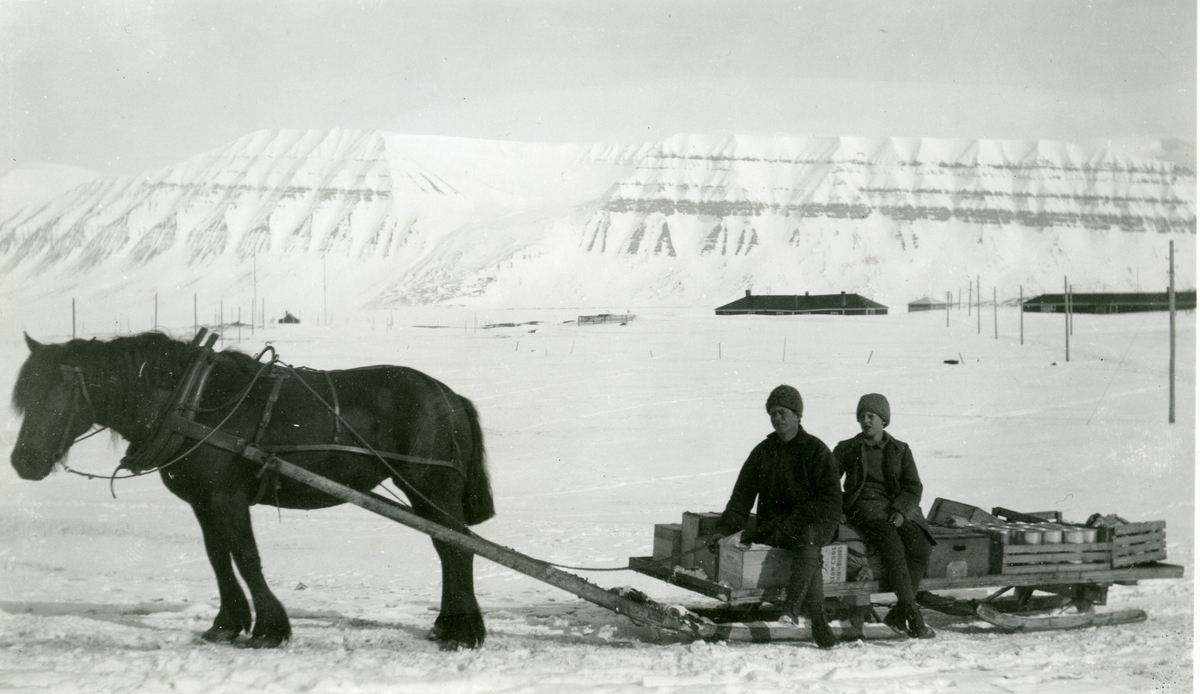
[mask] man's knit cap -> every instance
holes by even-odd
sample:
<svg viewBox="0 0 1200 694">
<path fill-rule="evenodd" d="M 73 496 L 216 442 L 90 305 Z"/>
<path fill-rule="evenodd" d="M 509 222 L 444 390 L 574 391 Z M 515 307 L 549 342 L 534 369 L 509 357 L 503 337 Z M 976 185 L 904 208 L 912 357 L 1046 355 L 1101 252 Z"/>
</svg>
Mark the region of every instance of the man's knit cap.
<svg viewBox="0 0 1200 694">
<path fill-rule="evenodd" d="M 802 415 L 803 409 L 803 402 L 800 394 L 797 389 L 789 385 L 778 385 L 770 394 L 766 403 L 766 408 L 768 413 L 773 406 L 781 406 L 789 409 L 796 413 L 798 417 Z"/>
<path fill-rule="evenodd" d="M 876 393 L 872 393 L 861 396 L 856 411 L 856 420 L 865 411 L 871 412 L 880 417 L 885 427 L 890 423 L 890 408 L 887 398 L 881 394 Z"/>
</svg>

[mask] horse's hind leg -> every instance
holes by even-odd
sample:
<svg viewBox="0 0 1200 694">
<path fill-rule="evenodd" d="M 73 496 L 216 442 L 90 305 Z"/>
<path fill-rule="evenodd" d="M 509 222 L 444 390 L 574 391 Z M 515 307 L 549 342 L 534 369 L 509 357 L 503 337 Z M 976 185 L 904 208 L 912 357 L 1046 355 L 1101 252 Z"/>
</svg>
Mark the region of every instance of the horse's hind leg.
<svg viewBox="0 0 1200 694">
<path fill-rule="evenodd" d="M 443 649 L 474 648 L 483 644 L 486 634 L 483 618 L 474 593 L 473 578 L 473 554 L 440 541 L 433 541 L 442 565 L 442 595 L 440 612 L 428 637 L 438 642 Z"/>
<path fill-rule="evenodd" d="M 213 519 L 211 509 L 198 504 L 193 506 L 193 510 L 200 524 L 207 554 L 218 584 L 220 603 L 219 610 L 211 628 L 202 635 L 202 639 L 213 642 L 231 642 L 243 631 L 249 632 L 252 625 L 252 617 L 249 604 L 235 576 L 231 559 L 231 550 L 225 533 L 218 522 Z"/>
<path fill-rule="evenodd" d="M 443 649 L 474 648 L 483 644 L 486 634 L 483 618 L 474 592 L 473 569 L 474 554 L 442 541 L 434 540 L 433 544 L 442 564 L 442 592 L 440 612 L 428 636 L 429 640 L 437 641 Z M 432 500 L 439 505 L 444 512 L 461 522 L 463 517 L 462 501 L 451 501 L 438 494 Z M 456 492 L 461 489 L 459 482 L 433 484 L 432 473 L 420 488 L 421 493 L 430 494 L 433 489 Z M 442 522 L 436 512 L 431 509 L 429 499 L 418 498 L 413 500 L 414 510 L 421 516 Z M 450 493 L 451 499 L 460 497 L 461 493 Z"/>
</svg>

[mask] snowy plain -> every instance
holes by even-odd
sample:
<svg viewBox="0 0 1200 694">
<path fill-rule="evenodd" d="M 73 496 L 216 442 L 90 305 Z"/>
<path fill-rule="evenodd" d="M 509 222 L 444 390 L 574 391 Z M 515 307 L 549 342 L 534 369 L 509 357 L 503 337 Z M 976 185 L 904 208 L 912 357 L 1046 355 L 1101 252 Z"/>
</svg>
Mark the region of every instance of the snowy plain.
<svg viewBox="0 0 1200 694">
<path fill-rule="evenodd" d="M 1195 313 L 1178 315 L 1177 424 L 1168 424 L 1168 314 L 1076 315 L 1067 362 L 1063 316 L 1026 314 L 1022 345 L 1016 308 L 1000 306 L 994 338 L 992 306 L 979 315 L 938 312 L 865 317 L 717 317 L 710 308 L 643 308 L 628 325 L 578 326 L 572 319 L 597 310 L 432 308 L 351 314 L 328 324 L 270 325 L 255 332 L 227 328 L 225 346 L 255 354 L 269 339 L 285 362 L 325 369 L 389 363 L 411 365 L 438 378 L 477 403 L 486 435 L 498 516 L 475 529 L 480 535 L 545 560 L 576 566 L 617 567 L 651 551 L 654 523 L 677 522 L 682 511 L 721 511 L 746 453 L 770 430 L 762 403 L 777 383 L 795 384 L 805 399 L 804 427 L 830 445 L 855 434 L 854 405 L 863 392 L 884 392 L 894 410 L 890 432 L 913 447 L 925 486 L 924 509 L 937 497 L 1028 511 L 1060 510 L 1068 520 L 1083 521 L 1092 513 L 1117 513 L 1131 521 L 1167 520 L 1168 562 L 1186 566 L 1185 577 L 1111 588 L 1107 609 L 1142 608 L 1150 615 L 1144 624 L 1008 636 L 983 623 L 929 614 L 937 639 L 860 642 L 821 652 L 810 643 L 724 644 L 667 640 L 618 616 L 485 560 L 476 559 L 477 590 L 490 635 L 480 650 L 445 653 L 424 638 L 440 596 L 438 563 L 427 538 L 352 506 L 308 512 L 259 507 L 253 513 L 267 578 L 293 618 L 294 639 L 276 651 L 248 651 L 198 641 L 216 613 L 216 588 L 191 511 L 152 477 L 109 484 L 60 473 L 38 483 L 0 476 L 0 692 L 119 692 L 1005 692 L 1020 694 L 1192 691 L 1195 451 Z M 9 393 L 26 351 L 18 326 L 44 342 L 69 339 L 70 317 L 59 303 L 13 307 L 0 340 L 0 393 Z M 631 585 L 661 602 L 711 606 L 714 601 L 636 573 L 579 573 L 604 586 Z M 124 449 L 103 434 L 75 446 L 69 465 L 102 475 L 111 471 Z M 0 449 L 10 452 L 20 421 L 6 409 Z M 163 320 L 164 330 L 186 340 L 193 328 L 188 319 Z"/>
</svg>

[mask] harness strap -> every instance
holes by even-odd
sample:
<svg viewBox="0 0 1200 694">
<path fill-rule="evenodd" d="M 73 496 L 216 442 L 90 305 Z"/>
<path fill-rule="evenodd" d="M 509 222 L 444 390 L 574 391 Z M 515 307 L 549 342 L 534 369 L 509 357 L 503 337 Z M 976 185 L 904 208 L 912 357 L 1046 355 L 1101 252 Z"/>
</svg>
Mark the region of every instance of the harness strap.
<svg viewBox="0 0 1200 694">
<path fill-rule="evenodd" d="M 273 408 L 278 401 L 281 388 L 288 375 L 286 371 L 272 372 L 269 377 L 275 381 L 263 411 L 254 442 L 256 446 L 260 445 L 264 438 L 272 416 Z"/>
<path fill-rule="evenodd" d="M 258 428 L 254 438 L 254 446 L 260 446 L 265 437 L 271 420 L 273 409 L 278 400 L 281 388 L 288 375 L 287 371 L 274 371 L 268 376 L 273 379 L 274 383 L 263 410 Z M 278 474 L 265 474 L 265 466 L 258 474 L 261 479 L 260 485 L 252 504 L 258 504 L 266 493 L 268 486 L 272 487 L 277 499 L 280 483 Z"/>
<path fill-rule="evenodd" d="M 60 369 L 64 377 L 72 385 L 72 402 L 60 445 L 55 457 L 60 460 L 73 442 L 71 438 L 71 430 L 78 413 L 80 393 L 94 415 L 96 411 L 87 388 L 86 378 L 81 367 L 68 365 L 60 365 Z"/>
<path fill-rule="evenodd" d="M 190 438 L 199 440 L 203 443 L 255 460 L 262 458 L 262 453 L 313 452 L 330 451 L 360 454 L 416 464 L 446 467 L 462 472 L 460 466 L 454 462 L 420 457 L 342 445 L 326 444 L 300 445 L 256 446 L 245 439 L 204 425 L 173 413 L 164 420 L 164 427 Z"/>
<path fill-rule="evenodd" d="M 340 441 L 343 429 L 340 411 L 340 406 L 335 386 L 328 370 L 323 372 L 330 389 L 334 418 L 335 431 L 333 440 L 336 445 Z"/>
<path fill-rule="evenodd" d="M 175 435 L 174 431 L 164 425 L 167 419 L 176 417 L 191 420 L 195 416 L 201 395 L 207 380 L 214 366 L 213 352 L 205 345 L 188 368 L 172 396 L 166 416 L 160 419 L 146 443 L 135 448 L 132 444 L 126 455 L 122 458 L 120 466 L 135 472 L 141 472 L 155 467 L 175 454 L 183 444 L 183 439 Z"/>
<path fill-rule="evenodd" d="M 264 446 L 260 447 L 262 451 L 272 453 L 309 452 L 330 451 L 352 453 L 373 456 L 377 456 L 387 459 L 424 465 L 446 467 L 462 472 L 460 465 L 454 462 L 381 451 L 374 451 L 364 448 L 345 445 L 331 444 L 316 444 L 312 445 L 294 445 Z"/>
</svg>

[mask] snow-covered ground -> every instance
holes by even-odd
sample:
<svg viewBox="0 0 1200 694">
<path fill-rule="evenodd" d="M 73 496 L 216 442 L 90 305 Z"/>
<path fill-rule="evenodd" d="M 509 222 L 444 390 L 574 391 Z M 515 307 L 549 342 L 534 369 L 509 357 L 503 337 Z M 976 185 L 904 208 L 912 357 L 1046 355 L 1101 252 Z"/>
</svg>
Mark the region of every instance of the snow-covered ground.
<svg viewBox="0 0 1200 694">
<path fill-rule="evenodd" d="M 912 314 L 871 317 L 715 317 L 710 309 L 646 309 L 627 325 L 579 326 L 565 321 L 596 311 L 419 309 L 364 315 L 330 325 L 269 326 L 235 347 L 254 353 L 269 339 L 287 362 L 326 369 L 391 362 L 423 369 L 474 400 L 483 418 L 499 515 L 476 529 L 485 537 L 543 559 L 577 566 L 616 567 L 651 550 L 653 524 L 678 521 L 681 512 L 721 510 L 747 451 L 770 430 L 763 406 L 767 392 L 781 382 L 796 385 L 805 399 L 804 427 L 830 445 L 855 433 L 854 406 L 862 392 L 883 392 L 893 404 L 892 434 L 912 444 L 925 485 L 925 509 L 936 497 L 1030 511 L 1057 509 L 1077 522 L 1096 512 L 1168 522 L 1168 561 L 1186 566 L 1186 578 L 1112 587 L 1106 609 L 1138 607 L 1150 614 L 1144 624 L 1007 636 L 982 623 L 929 615 L 939 637 L 930 641 L 875 640 L 822 651 L 809 644 L 710 644 L 664 640 L 620 617 L 482 559 L 476 561 L 477 587 L 490 635 L 481 650 L 445 653 L 424 639 L 440 595 L 438 563 L 426 537 L 353 507 L 308 512 L 255 508 L 255 523 L 268 579 L 294 619 L 294 640 L 274 651 L 250 651 L 199 642 L 216 611 L 216 588 L 191 511 L 152 478 L 109 484 L 59 473 L 38 484 L 0 476 L 0 690 L 62 692 L 940 692 L 1179 692 L 1192 691 L 1195 419 L 1195 314 L 1179 315 L 1178 424 L 1168 424 L 1168 323 L 1166 313 L 1076 317 L 1067 362 L 1062 316 L 1025 315 L 1022 346 L 1016 309 L 1002 307 L 996 340 L 988 306 L 981 325 L 965 312 Z M 635 573 L 586 573 L 601 586 L 630 585 L 663 602 L 710 606 L 713 601 Z M 103 434 L 75 447 L 71 466 L 98 473 L 110 472 L 122 451 Z M 0 393 L 9 393 L 25 352 L 15 315 L 0 338 Z M 19 311 L 23 326 L 44 342 L 68 339 L 70 322 L 28 305 Z M 0 450 L 10 451 L 20 423 L 10 411 L 0 432 Z M 484 330 L 484 323 L 523 324 Z M 174 334 L 189 337 L 191 320 Z"/>
</svg>

